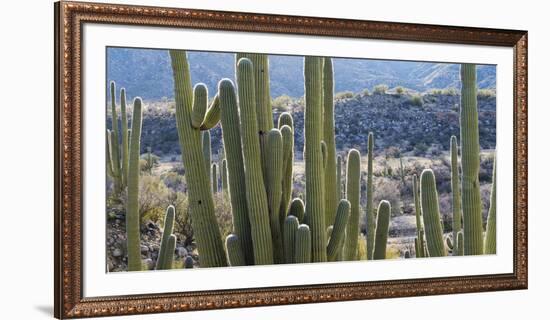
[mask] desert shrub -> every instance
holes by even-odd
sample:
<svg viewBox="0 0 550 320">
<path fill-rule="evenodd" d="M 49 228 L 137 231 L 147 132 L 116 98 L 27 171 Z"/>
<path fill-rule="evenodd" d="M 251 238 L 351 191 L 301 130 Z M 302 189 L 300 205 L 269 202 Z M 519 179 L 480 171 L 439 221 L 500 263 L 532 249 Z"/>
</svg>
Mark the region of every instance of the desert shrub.
<svg viewBox="0 0 550 320">
<path fill-rule="evenodd" d="M 416 144 L 415 143 L 414 149 L 414 153 L 416 156 L 420 156 L 425 154 L 428 149 L 429 148 L 427 144 L 423 142 L 421 142 Z"/>
<path fill-rule="evenodd" d="M 401 253 L 399 249 L 396 245 L 390 244 L 392 245 L 388 245 L 386 249 L 386 259 L 397 259 L 401 257 Z"/>
<path fill-rule="evenodd" d="M 375 86 L 374 89 L 373 93 L 376 94 L 385 94 L 387 92 L 388 88 L 388 86 L 384 84 L 380 84 Z"/>
<path fill-rule="evenodd" d="M 421 107 L 423 104 L 423 100 L 422 96 L 418 94 L 413 94 L 410 99 L 410 103 L 414 106 Z"/>
<path fill-rule="evenodd" d="M 480 162 L 480 167 L 479 178 L 480 182 L 492 183 L 492 171 L 493 167 L 494 155 L 491 155 L 486 157 L 481 157 Z"/>
<path fill-rule="evenodd" d="M 148 220 L 155 222 L 160 221 L 165 212 L 166 209 L 170 203 L 169 199 L 170 191 L 158 176 L 148 175 L 142 175 L 139 180 L 139 195 L 138 197 L 139 211 L 142 223 Z"/>
<path fill-rule="evenodd" d="M 173 204 L 175 208 L 175 213 L 174 233 L 178 238 L 183 240 L 186 247 L 193 243 L 194 239 L 193 234 L 193 230 L 191 225 L 191 221 L 188 210 L 189 207 L 188 198 L 186 194 L 182 192 L 176 192 L 175 195 L 175 199 L 173 199 Z"/>
<path fill-rule="evenodd" d="M 401 86 L 399 86 L 395 88 L 395 92 L 397 95 L 401 95 L 405 93 L 405 89 Z"/>
<path fill-rule="evenodd" d="M 180 175 L 174 171 L 170 171 L 162 175 L 162 179 L 165 185 L 173 191 L 185 192 L 186 190 L 186 185 L 184 176 Z"/>
<path fill-rule="evenodd" d="M 401 198 L 400 187 L 400 181 L 390 179 L 386 178 L 378 178 L 373 180 L 374 188 L 374 202 L 373 206 L 378 207 L 379 202 L 382 200 L 386 200 L 390 202 L 391 206 L 391 211 L 392 215 L 397 215 L 401 213 L 402 202 Z"/>
<path fill-rule="evenodd" d="M 293 101 L 291 97 L 287 95 L 282 95 L 278 97 L 277 97 L 272 101 L 272 105 L 274 109 L 280 112 L 288 111 Z"/>
<path fill-rule="evenodd" d="M 369 92 L 368 88 L 366 88 L 362 91 L 362 95 L 365 96 L 369 96 L 370 94 L 370 90 Z"/>
<path fill-rule="evenodd" d="M 233 232 L 233 223 L 232 218 L 231 205 L 228 197 L 222 192 L 219 192 L 214 194 L 215 211 L 221 234 L 224 240 L 229 234 Z"/>
<path fill-rule="evenodd" d="M 363 234 L 359 234 L 358 245 L 357 259 L 360 260 L 367 260 L 367 251 L 365 237 Z"/>
<path fill-rule="evenodd" d="M 339 92 L 335 94 L 335 99 L 337 100 L 341 100 L 346 99 L 353 98 L 354 95 L 353 92 L 349 91 L 345 91 L 343 92 Z"/>
<path fill-rule="evenodd" d="M 389 146 L 385 151 L 386 159 L 393 158 L 399 158 L 399 157 L 401 154 L 401 152 L 399 148 L 395 146 Z"/>
<path fill-rule="evenodd" d="M 443 92 L 443 94 L 450 96 L 454 96 L 458 95 L 458 90 L 456 88 L 450 87 L 452 88 L 445 89 Z"/>
<path fill-rule="evenodd" d="M 492 89 L 479 89 L 477 92 L 478 99 L 479 98 L 491 98 L 496 97 L 496 91 Z"/>
<path fill-rule="evenodd" d="M 141 155 L 139 163 L 141 172 L 147 172 L 151 173 L 153 169 L 159 166 L 159 162 L 160 158 L 156 155 L 148 152 Z"/>
</svg>

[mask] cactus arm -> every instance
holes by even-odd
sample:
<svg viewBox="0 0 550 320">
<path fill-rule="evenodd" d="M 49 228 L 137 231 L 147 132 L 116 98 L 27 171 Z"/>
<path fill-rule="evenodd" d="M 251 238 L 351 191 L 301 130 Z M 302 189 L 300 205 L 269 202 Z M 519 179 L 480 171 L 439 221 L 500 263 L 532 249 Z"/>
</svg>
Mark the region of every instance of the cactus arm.
<svg viewBox="0 0 550 320">
<path fill-rule="evenodd" d="M 296 232 L 295 245 L 296 245 L 295 250 L 295 257 L 294 259 L 295 263 L 308 263 L 312 262 L 312 237 L 310 229 L 308 225 L 300 224 Z"/>
<path fill-rule="evenodd" d="M 219 100 L 219 94 L 217 94 L 214 98 L 211 104 L 206 113 L 204 120 L 200 126 L 200 130 L 208 130 L 216 126 L 220 120 L 221 114 L 221 110 Z"/>
<path fill-rule="evenodd" d="M 208 95 L 207 89 L 206 85 L 200 83 L 196 84 L 193 90 L 194 92 L 193 97 L 193 104 L 191 118 L 191 123 L 193 128 L 199 129 L 204 120 L 206 112 Z"/>
<path fill-rule="evenodd" d="M 339 203 L 339 196 L 337 191 L 336 152 L 334 118 L 334 103 L 333 99 L 334 91 L 333 66 L 331 58 L 324 58 L 323 71 L 323 107 L 324 111 L 323 122 L 323 140 L 326 144 L 325 171 L 325 209 L 326 215 L 325 224 L 329 225 L 333 224 Z"/>
<path fill-rule="evenodd" d="M 283 241 L 281 233 L 280 208 L 281 204 L 282 190 L 284 154 L 283 153 L 283 138 L 279 129 L 274 128 L 269 131 L 267 138 L 267 150 L 269 153 L 267 168 L 267 195 L 269 207 L 271 234 L 273 242 L 273 252 L 275 263 L 282 263 L 284 259 L 283 252 Z"/>
<path fill-rule="evenodd" d="M 107 171 L 107 172 L 113 179 L 115 178 L 114 173 L 113 167 L 112 148 L 112 136 L 113 134 L 111 130 L 107 129 L 106 132 L 106 145 L 107 143 L 106 150 Z"/>
<path fill-rule="evenodd" d="M 322 131 L 320 127 L 323 120 L 322 97 L 322 58 L 318 57 L 310 57 L 306 56 L 304 63 L 305 93 L 305 134 L 304 153 L 306 184 L 306 215 L 311 232 L 312 252 L 312 262 L 322 262 L 326 261 L 326 234 L 325 217 L 324 178 L 323 161 L 321 149 Z"/>
<path fill-rule="evenodd" d="M 269 211 L 266 191 L 262 171 L 262 162 L 260 144 L 260 140 L 258 136 L 258 124 L 256 118 L 256 113 L 253 66 L 249 59 L 244 58 L 239 60 L 237 68 L 238 94 L 239 98 L 241 122 L 242 144 L 244 160 L 244 166 L 246 169 L 245 179 L 247 199 L 252 237 L 252 241 L 254 248 L 254 261 L 256 265 L 273 264 L 273 249 L 269 217 Z"/>
<path fill-rule="evenodd" d="M 171 234 L 168 239 L 166 246 L 165 256 L 163 260 L 163 264 L 161 268 L 162 270 L 166 270 L 173 269 L 173 267 L 174 253 L 177 239 L 175 235 Z"/>
<path fill-rule="evenodd" d="M 344 256 L 345 260 L 349 261 L 357 259 L 359 224 L 360 196 L 360 164 L 361 160 L 359 151 L 355 149 L 351 149 L 348 154 L 347 167 L 346 171 L 347 175 L 346 197 L 350 203 L 350 214 L 346 231 L 346 242 L 344 248 Z"/>
<path fill-rule="evenodd" d="M 289 126 L 292 130 L 294 127 L 294 123 L 293 118 L 291 114 L 287 112 L 282 112 L 284 113 L 281 113 L 278 119 L 278 128 L 281 129 L 285 125 Z"/>
<path fill-rule="evenodd" d="M 496 191 L 497 193 L 496 186 L 496 153 L 493 162 L 492 186 L 490 204 L 487 222 L 484 244 L 484 254 L 496 254 Z"/>
<path fill-rule="evenodd" d="M 367 169 L 367 185 L 366 214 L 365 212 L 366 220 L 366 227 L 367 225 L 366 235 L 367 259 L 369 260 L 373 258 L 374 247 L 375 237 L 376 223 L 374 215 L 373 200 L 374 193 L 373 184 L 373 157 L 374 141 L 374 137 L 371 131 L 368 136 L 368 140 Z"/>
<path fill-rule="evenodd" d="M 462 228 L 462 219 L 460 197 L 461 197 L 459 184 L 460 184 L 459 178 L 458 159 L 458 153 L 457 140 L 455 136 L 452 136 L 450 141 L 451 163 L 451 181 L 452 201 L 453 223 L 453 237 L 452 241 L 454 244 L 458 243 L 458 233 Z M 454 246 L 452 251 L 454 256 L 458 255 L 458 245 Z"/>
<path fill-rule="evenodd" d="M 281 201 L 279 211 L 279 217 L 281 225 L 283 224 L 286 217 L 292 195 L 293 177 L 294 148 L 294 138 L 292 126 L 284 125 L 280 127 L 283 140 L 283 169 L 282 184 Z"/>
<path fill-rule="evenodd" d="M 226 239 L 226 248 L 228 256 L 229 261 L 231 266 L 245 266 L 246 264 L 244 253 L 241 246 L 241 242 L 235 234 L 229 234 Z"/>
<path fill-rule="evenodd" d="M 190 75 L 186 52 L 178 50 L 170 50 L 170 54 L 174 77 L 174 85 L 176 105 L 176 117 L 179 141 L 182 153 L 183 164 L 186 169 L 186 175 L 188 187 L 189 209 L 193 228 L 197 243 L 201 267 L 215 267 L 228 266 L 222 238 L 215 215 L 213 198 L 209 178 L 209 171 L 205 165 L 201 141 L 201 132 L 192 127 L 191 123 L 192 101 L 192 91 Z"/>
<path fill-rule="evenodd" d="M 374 248 L 373 257 L 374 260 L 385 259 L 386 257 L 386 252 L 389 224 L 391 210 L 391 206 L 388 201 L 382 200 L 379 205 L 377 213 L 377 219 Z"/>
<path fill-rule="evenodd" d="M 477 99 L 476 76 L 476 66 L 472 64 L 461 64 L 461 79 L 462 83 L 461 96 L 460 121 L 461 158 L 462 170 L 462 195 L 464 243 L 464 255 L 476 255 L 483 254 L 483 233 L 480 190 L 479 185 L 479 139 L 478 118 Z"/>
<path fill-rule="evenodd" d="M 175 210 L 174 206 L 170 205 L 167 209 L 165 215 L 163 231 L 161 241 L 160 248 L 156 265 L 156 270 L 161 270 L 165 264 L 168 245 L 169 240 L 170 236 L 173 232 L 174 221 L 175 215 Z M 173 254 L 173 249 L 172 252 Z"/>
<path fill-rule="evenodd" d="M 335 261 L 339 252 L 342 248 L 343 241 L 345 237 L 345 232 L 349 217 L 350 207 L 351 205 L 349 201 L 345 199 L 341 199 L 339 203 L 335 217 L 335 223 L 334 223 L 330 239 L 327 246 L 327 257 L 328 261 Z"/>
<path fill-rule="evenodd" d="M 296 234 L 299 224 L 298 219 L 294 216 L 290 215 L 286 217 L 283 227 L 283 237 L 284 251 L 285 263 L 294 263 L 295 254 L 296 238 Z"/>
<path fill-rule="evenodd" d="M 342 199 L 342 158 L 339 154 L 337 157 L 336 174 L 336 193 L 338 197 L 338 201 Z"/>
<path fill-rule="evenodd" d="M 113 168 L 114 178 L 114 185 L 115 193 L 119 193 L 123 190 L 122 177 L 122 171 L 120 155 L 120 148 L 119 144 L 120 140 L 120 130 L 118 124 L 118 118 L 116 106 L 116 89 L 115 84 L 113 81 L 110 83 L 111 103 L 112 132 L 111 143 L 111 148 Z"/>
<path fill-rule="evenodd" d="M 428 249 L 428 253 L 430 257 L 435 257 L 446 256 L 439 207 L 439 202 L 434 175 L 432 170 L 426 168 L 422 173 L 420 178 L 422 214 L 427 245 Z"/>
<path fill-rule="evenodd" d="M 128 271 L 141 271 L 140 228 L 140 221 L 138 197 L 139 193 L 139 177 L 140 143 L 142 123 L 142 102 L 140 98 L 136 98 L 134 101 L 132 123 L 131 147 L 129 154 L 129 162 L 127 200 L 126 223 L 128 262 Z"/>
<path fill-rule="evenodd" d="M 227 175 L 229 188 L 230 200 L 232 210 L 234 231 L 241 243 L 247 265 L 252 265 L 254 262 L 254 255 L 252 243 L 250 224 L 246 194 L 245 172 L 241 140 L 241 136 L 239 114 L 237 100 L 233 83 L 227 79 L 222 79 L 219 84 L 219 90 L 221 117 L 222 135 L 227 165 Z"/>
<path fill-rule="evenodd" d="M 122 185 L 123 187 L 127 185 L 128 167 L 128 154 L 129 150 L 128 137 L 128 123 L 126 105 L 126 93 L 123 87 L 120 92 L 121 117 L 121 121 L 122 129 L 121 127 L 122 139 L 122 162 L 121 166 L 122 170 Z"/>
</svg>

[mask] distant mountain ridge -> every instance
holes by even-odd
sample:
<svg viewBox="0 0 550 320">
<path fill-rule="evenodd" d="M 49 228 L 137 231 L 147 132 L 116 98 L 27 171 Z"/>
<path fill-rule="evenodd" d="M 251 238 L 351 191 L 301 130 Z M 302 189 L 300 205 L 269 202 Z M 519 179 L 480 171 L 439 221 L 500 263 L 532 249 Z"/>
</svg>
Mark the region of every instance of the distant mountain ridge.
<svg viewBox="0 0 550 320">
<path fill-rule="evenodd" d="M 379 60 L 334 58 L 335 92 L 346 91 L 359 92 L 365 89 L 372 90 L 375 85 L 384 84 L 391 88 L 399 86 L 421 92 L 433 89 L 460 88 L 459 64 Z M 158 100 L 164 98 L 173 98 L 173 80 L 168 51 L 155 49 L 113 48 L 107 48 L 107 80 L 116 82 L 118 87 L 125 87 L 129 98 L 139 96 L 146 100 Z M 211 97 L 217 90 L 216 86 L 220 79 L 227 78 L 234 80 L 234 55 L 230 53 L 206 52 L 190 52 L 188 54 L 193 83 L 204 82 L 207 86 Z M 270 61 L 271 95 L 275 97 L 285 94 L 294 97 L 303 96 L 303 58 L 299 56 L 271 55 Z M 492 65 L 479 65 L 478 70 L 478 87 L 483 89 L 496 87 L 496 67 Z"/>
</svg>

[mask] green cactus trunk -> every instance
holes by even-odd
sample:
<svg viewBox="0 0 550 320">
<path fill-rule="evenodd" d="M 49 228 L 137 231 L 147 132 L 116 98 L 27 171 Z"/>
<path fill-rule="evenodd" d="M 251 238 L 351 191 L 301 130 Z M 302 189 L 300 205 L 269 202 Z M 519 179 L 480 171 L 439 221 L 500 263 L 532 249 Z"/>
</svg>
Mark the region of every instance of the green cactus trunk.
<svg viewBox="0 0 550 320">
<path fill-rule="evenodd" d="M 324 111 L 323 122 L 323 140 L 326 145 L 325 187 L 325 210 L 326 214 L 325 221 L 325 225 L 331 225 L 335 223 L 335 217 L 337 212 L 339 197 L 337 188 L 336 155 L 335 133 L 334 122 L 334 105 L 333 96 L 334 92 L 333 67 L 331 58 L 324 58 L 323 71 L 323 107 Z"/>
<path fill-rule="evenodd" d="M 379 205 L 377 212 L 377 222 L 376 226 L 375 245 L 373 255 L 373 259 L 376 260 L 385 259 L 386 257 L 387 238 L 388 238 L 389 225 L 391 210 L 391 206 L 388 201 L 382 200 Z"/>
<path fill-rule="evenodd" d="M 322 81 L 322 65 L 323 59 L 319 57 L 305 57 L 304 64 L 305 92 L 305 131 L 304 154 L 306 182 L 306 214 L 311 233 L 312 252 L 311 257 L 313 262 L 326 262 L 326 236 L 325 213 L 324 180 L 323 160 L 321 148 L 322 134 L 321 125 L 323 120 Z"/>
<path fill-rule="evenodd" d="M 114 174 L 114 178 L 113 176 L 115 194 L 119 194 L 123 190 L 124 186 L 122 182 L 122 176 L 123 176 L 121 163 L 120 152 L 120 131 L 118 118 L 116 104 L 116 90 L 115 83 L 111 81 L 110 85 L 111 101 L 112 134 L 111 139 L 111 147 L 112 169 Z"/>
<path fill-rule="evenodd" d="M 265 265 L 273 264 L 273 248 L 270 224 L 268 203 L 262 171 L 262 163 L 258 125 L 256 118 L 256 106 L 255 101 L 253 63 L 248 59 L 244 58 L 239 60 L 237 69 L 238 92 L 240 108 L 242 142 L 244 161 L 244 166 L 246 169 L 245 179 L 247 199 L 252 238 L 252 242 L 254 247 L 254 261 L 256 265 Z"/>
<path fill-rule="evenodd" d="M 365 217 L 366 215 L 366 228 L 367 226 L 366 235 L 367 259 L 371 260 L 373 257 L 375 238 L 376 222 L 374 214 L 373 201 L 374 192 L 373 185 L 373 157 L 374 141 L 374 137 L 371 131 L 368 136 L 368 143 L 367 166 L 367 180 L 366 195 L 367 199 Z"/>
<path fill-rule="evenodd" d="M 439 208 L 439 202 L 434 175 L 432 169 L 425 169 L 422 173 L 420 178 L 421 196 L 422 214 L 429 257 L 435 257 L 446 256 L 441 219 Z"/>
<path fill-rule="evenodd" d="M 415 206 L 415 215 L 416 219 L 417 235 L 418 247 L 416 251 L 416 257 L 425 257 L 424 246 L 423 233 L 424 235 L 423 229 L 421 212 L 421 208 L 419 192 L 418 181 L 416 174 L 413 177 L 413 195 Z"/>
<path fill-rule="evenodd" d="M 193 105 L 192 109 L 191 120 L 192 127 L 196 129 L 200 129 L 201 125 L 204 121 L 207 107 L 208 94 L 207 93 L 207 87 L 203 84 L 199 83 L 193 88 L 194 94 Z"/>
<path fill-rule="evenodd" d="M 460 128 L 462 176 L 462 200 L 464 225 L 463 229 L 464 235 L 464 255 L 476 255 L 483 254 L 483 233 L 481 203 L 481 199 L 479 185 L 479 139 L 478 118 L 477 99 L 476 76 L 476 66 L 473 64 L 461 64 L 461 79 L 462 83 L 461 96 L 460 121 Z"/>
<path fill-rule="evenodd" d="M 303 223 L 305 214 L 305 206 L 303 202 L 300 198 L 294 198 L 291 203 L 291 205 L 289 211 L 289 215 L 293 215 L 297 218 L 299 222 Z"/>
<path fill-rule="evenodd" d="M 129 146 L 128 123 L 126 105 L 126 95 L 125 90 L 123 87 L 120 92 L 121 115 L 122 145 L 122 162 L 121 166 L 122 170 L 122 186 L 127 186 L 128 171 L 129 167 L 128 160 Z"/>
<path fill-rule="evenodd" d="M 360 166 L 361 160 L 359 151 L 355 149 L 351 149 L 348 154 L 347 163 L 347 179 L 346 177 L 347 186 L 346 184 L 347 199 L 350 203 L 350 214 L 346 231 L 346 242 L 344 248 L 344 259 L 348 261 L 357 260 L 358 244 L 359 222 L 360 198 Z"/>
<path fill-rule="evenodd" d="M 228 188 L 227 166 L 227 162 L 226 159 L 224 159 L 222 160 L 221 171 L 222 190 L 225 196 L 226 194 L 227 196 L 229 189 L 228 191 L 229 186 Z"/>
<path fill-rule="evenodd" d="M 175 235 L 171 233 L 168 238 L 166 246 L 166 250 L 164 254 L 165 256 L 162 262 L 163 263 L 160 268 L 159 270 L 166 270 L 173 269 L 174 252 L 175 250 L 177 239 Z"/>
<path fill-rule="evenodd" d="M 212 159 L 211 153 L 212 155 L 211 146 L 211 135 L 209 131 L 204 131 L 203 130 L 201 139 L 203 156 L 206 170 L 207 172 L 208 182 L 210 185 L 212 180 L 211 173 L 211 157 Z"/>
<path fill-rule="evenodd" d="M 296 240 L 296 234 L 299 224 L 298 219 L 294 216 L 290 215 L 286 217 L 283 228 L 283 237 L 284 251 L 285 263 L 294 263 L 296 243 L 295 238 Z"/>
<path fill-rule="evenodd" d="M 115 176 L 114 167 L 112 153 L 112 142 L 114 139 L 114 134 L 111 130 L 107 129 L 106 132 L 106 141 L 107 145 L 106 150 L 106 154 L 107 170 L 108 174 L 112 177 L 114 182 Z"/>
<path fill-rule="evenodd" d="M 343 198 L 342 189 L 342 158 L 339 154 L 337 157 L 336 176 L 336 192 L 338 196 L 338 200 L 340 200 Z"/>
<path fill-rule="evenodd" d="M 487 219 L 487 223 L 484 244 L 484 254 L 496 254 L 496 194 L 497 190 L 496 185 L 497 178 L 496 173 L 496 152 L 495 154 L 493 164 L 492 185 L 490 205 Z"/>
<path fill-rule="evenodd" d="M 349 217 L 351 204 L 348 200 L 342 198 L 339 203 L 330 239 L 327 246 L 327 257 L 328 261 L 336 261 L 339 253 L 343 247 L 346 230 L 347 225 Z"/>
<path fill-rule="evenodd" d="M 451 181 L 452 199 L 453 221 L 453 243 L 456 244 L 458 243 L 458 232 L 460 232 L 462 228 L 462 212 L 460 200 L 461 197 L 460 192 L 460 187 L 458 163 L 458 153 L 457 140 L 455 136 L 452 136 L 450 144 L 451 160 Z M 454 245 L 452 251 L 454 256 L 459 255 L 458 250 L 458 246 Z"/>
<path fill-rule="evenodd" d="M 174 223 L 175 215 L 175 210 L 174 206 L 170 205 L 167 209 L 164 220 L 164 224 L 160 248 L 157 260 L 156 266 L 156 270 L 162 270 L 166 263 L 167 253 L 169 252 L 167 248 L 169 248 L 168 245 L 170 236 L 173 232 Z M 174 250 L 172 250 L 170 254 L 171 255 L 173 254 Z"/>
<path fill-rule="evenodd" d="M 458 234 L 458 254 L 459 256 L 463 256 L 464 254 L 464 240 L 463 233 L 461 230 Z"/>
<path fill-rule="evenodd" d="M 227 174 L 233 219 L 234 232 L 240 241 L 245 257 L 246 264 L 250 265 L 254 264 L 254 255 L 248 209 L 243 155 L 241 141 L 241 136 L 239 114 L 237 100 L 233 83 L 229 79 L 225 79 L 219 82 L 219 94 L 220 100 L 222 135 L 227 165 Z"/>
<path fill-rule="evenodd" d="M 284 263 L 283 246 L 283 242 L 281 230 L 280 212 L 282 192 L 283 172 L 284 157 L 283 150 L 283 138 L 279 129 L 274 128 L 269 131 L 267 139 L 267 148 L 266 150 L 269 154 L 267 168 L 267 193 L 269 208 L 271 232 L 273 243 L 273 254 L 275 263 Z"/>
<path fill-rule="evenodd" d="M 186 169 L 186 176 L 188 187 L 189 211 L 200 257 L 201 267 L 219 267 L 228 266 L 222 238 L 215 215 L 213 198 L 209 178 L 209 171 L 205 164 L 203 149 L 201 143 L 201 132 L 191 126 L 192 103 L 193 99 L 190 75 L 186 52 L 178 50 L 170 50 L 171 63 L 173 68 L 176 109 L 176 117 L 179 141 L 181 149 L 183 164 Z M 135 147 L 132 142 L 131 147 Z"/>
<path fill-rule="evenodd" d="M 294 263 L 308 263 L 312 262 L 312 237 L 309 226 L 304 224 L 300 224 L 296 232 L 295 245 L 295 254 Z M 325 231 L 322 232 L 325 233 Z"/>
<path fill-rule="evenodd" d="M 212 182 L 212 191 L 215 195 L 218 191 L 218 183 L 217 164 L 213 162 L 211 170 L 212 172 L 211 176 Z"/>
<path fill-rule="evenodd" d="M 245 266 L 246 264 L 244 253 L 241 246 L 241 242 L 235 234 L 229 234 L 226 239 L 226 248 L 229 261 L 231 266 Z"/>
<path fill-rule="evenodd" d="M 289 204 L 292 196 L 293 178 L 294 150 L 294 139 L 292 126 L 284 125 L 280 127 L 283 140 L 283 165 L 282 188 L 281 201 L 280 205 L 279 214 L 280 223 L 283 224 L 287 214 L 289 208 Z"/>
<path fill-rule="evenodd" d="M 128 262 L 128 271 L 141 271 L 142 268 L 141 263 L 140 236 L 140 221 L 138 197 L 139 195 L 139 177 L 140 143 L 142 124 L 142 102 L 140 98 L 136 98 L 134 101 L 132 123 L 132 130 L 130 146 L 128 178 L 126 223 Z"/>
</svg>

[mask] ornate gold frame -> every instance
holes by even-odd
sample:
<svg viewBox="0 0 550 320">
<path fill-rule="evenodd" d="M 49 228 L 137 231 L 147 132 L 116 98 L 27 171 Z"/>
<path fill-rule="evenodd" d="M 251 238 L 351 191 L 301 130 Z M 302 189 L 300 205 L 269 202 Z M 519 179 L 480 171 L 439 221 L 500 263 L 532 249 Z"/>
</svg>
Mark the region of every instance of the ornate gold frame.
<svg viewBox="0 0 550 320">
<path fill-rule="evenodd" d="M 527 31 L 488 29 L 340 19 L 181 9 L 62 1 L 55 4 L 55 275 L 55 317 L 63 318 L 138 314 L 195 310 L 368 299 L 518 289 L 527 289 L 527 181 L 528 177 L 527 130 Z M 81 88 L 81 39 L 83 23 L 99 23 L 258 32 L 278 33 L 341 37 L 471 44 L 512 47 L 514 51 L 514 227 L 514 273 L 407 280 L 344 283 L 286 287 L 258 288 L 182 293 L 116 296 L 85 299 L 82 294 L 82 195 Z"/>
</svg>

